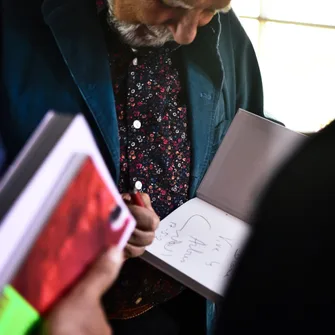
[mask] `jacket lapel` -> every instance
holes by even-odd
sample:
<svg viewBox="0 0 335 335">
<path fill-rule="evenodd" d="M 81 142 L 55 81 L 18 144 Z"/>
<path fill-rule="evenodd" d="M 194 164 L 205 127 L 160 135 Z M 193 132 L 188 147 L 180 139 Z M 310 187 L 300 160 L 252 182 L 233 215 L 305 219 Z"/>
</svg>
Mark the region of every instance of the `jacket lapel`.
<svg viewBox="0 0 335 335">
<path fill-rule="evenodd" d="M 42 12 L 46 23 L 50 28 L 66 63 L 77 86 L 96 122 L 103 136 L 113 160 L 115 171 L 115 178 L 118 179 L 119 169 L 119 160 L 120 152 L 119 145 L 117 120 L 115 110 L 115 105 L 106 45 L 103 32 L 97 14 L 94 0 L 45 0 L 42 7 Z"/>
<path fill-rule="evenodd" d="M 65 61 L 105 140 L 114 162 L 116 181 L 119 175 L 119 158 L 120 152 L 118 134 L 118 127 L 115 110 L 115 105 L 106 46 L 102 29 L 97 14 L 94 0 L 45 0 L 42 7 L 42 11 L 45 21 L 49 26 L 53 34 Z M 197 188 L 209 164 L 211 148 L 213 140 L 213 126 L 214 116 L 223 82 L 223 69 L 217 46 L 221 27 L 218 14 L 210 24 L 200 29 L 197 39 L 189 46 L 182 48 L 183 62 L 186 68 L 186 83 L 188 94 L 190 123 L 192 146 L 192 162 L 190 195 L 194 196 Z"/>
<path fill-rule="evenodd" d="M 198 186 L 208 166 L 210 159 L 211 147 L 213 142 L 214 128 L 214 116 L 218 103 L 220 93 L 222 88 L 223 76 L 223 70 L 217 47 L 218 37 L 220 34 L 220 27 L 219 15 L 213 19 L 211 24 L 199 30 L 196 40 L 189 46 L 183 48 L 183 62 L 186 67 L 186 80 L 188 95 L 190 127 L 191 131 L 192 151 L 192 159 L 190 197 L 194 197 Z"/>
</svg>

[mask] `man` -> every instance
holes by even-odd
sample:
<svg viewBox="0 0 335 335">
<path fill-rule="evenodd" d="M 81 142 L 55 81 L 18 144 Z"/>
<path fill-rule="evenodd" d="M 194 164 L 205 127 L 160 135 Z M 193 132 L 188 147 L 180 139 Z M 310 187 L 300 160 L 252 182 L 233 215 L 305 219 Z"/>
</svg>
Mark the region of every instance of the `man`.
<svg viewBox="0 0 335 335">
<path fill-rule="evenodd" d="M 150 196 L 151 200 L 146 196 L 146 208 L 129 205 L 137 221 L 137 228 L 126 249 L 128 259 L 114 288 L 104 298 L 107 312 L 118 334 L 174 334 L 180 331 L 193 331 L 188 328 L 190 320 L 183 318 L 183 311 L 191 306 L 194 310 L 193 322 L 194 332 L 205 331 L 199 321 L 205 322 L 205 302 L 159 271 L 154 269 L 137 258 L 152 241 L 159 221 L 194 195 L 237 110 L 243 108 L 262 116 L 263 112 L 262 84 L 256 57 L 251 44 L 234 13 L 228 10 L 230 0 L 110 0 L 106 3 L 92 0 L 3 0 L 4 61 L 2 91 L 5 103 L 0 122 L 0 128 L 10 163 L 48 109 L 76 113 L 83 113 L 89 122 L 114 179 L 118 183 L 120 192 L 125 193 L 135 186 Z"/>
</svg>

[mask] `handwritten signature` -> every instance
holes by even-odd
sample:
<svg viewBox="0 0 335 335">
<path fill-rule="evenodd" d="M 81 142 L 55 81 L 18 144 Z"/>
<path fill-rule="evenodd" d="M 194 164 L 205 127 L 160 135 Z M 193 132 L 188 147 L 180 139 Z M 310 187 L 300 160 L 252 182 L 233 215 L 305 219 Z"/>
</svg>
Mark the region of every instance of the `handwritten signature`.
<svg viewBox="0 0 335 335">
<path fill-rule="evenodd" d="M 175 234 L 170 237 L 170 241 L 168 242 L 164 245 L 164 249 L 169 252 L 172 253 L 173 251 L 172 247 L 174 247 L 174 246 L 182 243 L 184 241 L 180 240 L 180 234 L 186 227 L 191 221 L 193 219 L 196 217 L 199 217 L 204 220 L 204 221 L 208 226 L 210 231 L 211 229 L 211 225 L 209 221 L 203 216 L 198 214 L 194 214 L 196 215 L 191 216 L 186 222 L 180 229 L 176 229 Z M 174 222 L 173 224 L 176 226 L 176 225 Z"/>
<path fill-rule="evenodd" d="M 156 235 L 155 238 L 156 240 L 161 241 L 166 237 L 169 236 L 169 230 L 170 228 L 173 229 L 177 226 L 177 224 L 173 222 L 170 222 L 169 227 L 164 229 L 159 232 L 159 235 Z"/>
<path fill-rule="evenodd" d="M 231 248 L 233 247 L 233 243 L 232 245 L 233 239 L 221 236 L 220 236 L 216 239 L 215 246 L 212 250 L 212 252 L 220 252 L 220 251 L 223 247 L 225 243 Z M 213 267 L 213 265 L 221 265 L 221 263 L 217 261 L 210 261 L 205 263 L 207 267 L 208 266 Z"/>
<path fill-rule="evenodd" d="M 224 237 L 223 236 L 219 236 L 217 240 L 216 239 L 216 244 L 214 249 L 211 250 L 213 251 L 217 251 L 219 252 L 223 245 L 221 244 L 224 242 L 225 242 L 231 247 L 232 247 L 232 243 L 233 239 Z"/>
<path fill-rule="evenodd" d="M 189 241 L 190 243 L 184 255 L 181 259 L 181 263 L 185 263 L 188 259 L 194 252 L 198 254 L 203 254 L 204 252 L 204 250 L 199 247 L 205 248 L 208 245 L 206 244 L 197 238 L 190 236 L 191 239 Z M 195 249 L 198 248 L 200 249 Z"/>
</svg>

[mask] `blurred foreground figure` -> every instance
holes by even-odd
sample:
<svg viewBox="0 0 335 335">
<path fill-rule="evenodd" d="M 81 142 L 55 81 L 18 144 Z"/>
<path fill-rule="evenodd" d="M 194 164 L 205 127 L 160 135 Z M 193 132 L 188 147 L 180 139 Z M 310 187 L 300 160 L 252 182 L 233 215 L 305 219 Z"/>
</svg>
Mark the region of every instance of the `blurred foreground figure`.
<svg viewBox="0 0 335 335">
<path fill-rule="evenodd" d="M 112 330 L 109 325 L 101 304 L 101 297 L 105 292 L 114 282 L 118 276 L 123 260 L 122 253 L 116 249 L 112 249 L 98 259 L 92 267 L 80 281 L 65 298 L 56 305 L 46 320 L 43 334 L 48 335 L 108 335 L 112 334 Z"/>
<path fill-rule="evenodd" d="M 218 321 L 217 334 L 231 335 L 244 334 L 335 334 L 334 316 L 335 312 L 335 274 L 334 270 L 335 248 L 335 121 L 312 138 L 281 170 L 271 183 L 265 193 L 254 219 L 254 228 L 253 235 L 237 268 L 224 301 Z"/>
</svg>

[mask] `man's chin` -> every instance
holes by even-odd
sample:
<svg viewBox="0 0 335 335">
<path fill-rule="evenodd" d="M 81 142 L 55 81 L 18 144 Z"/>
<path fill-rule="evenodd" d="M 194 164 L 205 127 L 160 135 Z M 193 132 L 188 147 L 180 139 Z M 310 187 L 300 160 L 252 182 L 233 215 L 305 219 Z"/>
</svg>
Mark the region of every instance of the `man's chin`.
<svg viewBox="0 0 335 335">
<path fill-rule="evenodd" d="M 174 40 L 172 34 L 166 33 L 161 34 L 147 28 L 143 26 L 139 26 L 137 29 L 130 31 L 126 31 L 118 28 L 119 34 L 120 32 L 121 37 L 125 43 L 132 47 L 161 47 L 166 43 Z"/>
<path fill-rule="evenodd" d="M 113 6 L 114 0 L 108 0 L 108 23 L 118 31 L 123 42 L 134 48 L 143 47 L 162 47 L 165 43 L 173 41 L 174 39 L 172 34 L 168 28 L 163 26 L 153 26 L 142 24 L 126 23 L 128 22 L 121 21 L 115 16 L 113 10 Z"/>
<path fill-rule="evenodd" d="M 121 36 L 123 42 L 130 46 L 134 48 L 145 47 L 161 47 L 167 43 L 168 42 L 173 41 L 173 38 L 156 38 L 140 36 Z"/>
<path fill-rule="evenodd" d="M 167 28 L 159 26 L 148 26 L 140 24 L 131 24 L 119 21 L 112 17 L 112 20 L 110 20 L 110 24 L 118 31 L 120 36 L 124 43 L 130 46 L 135 48 L 142 47 L 161 47 L 166 43 L 174 40 L 172 34 Z"/>
</svg>

